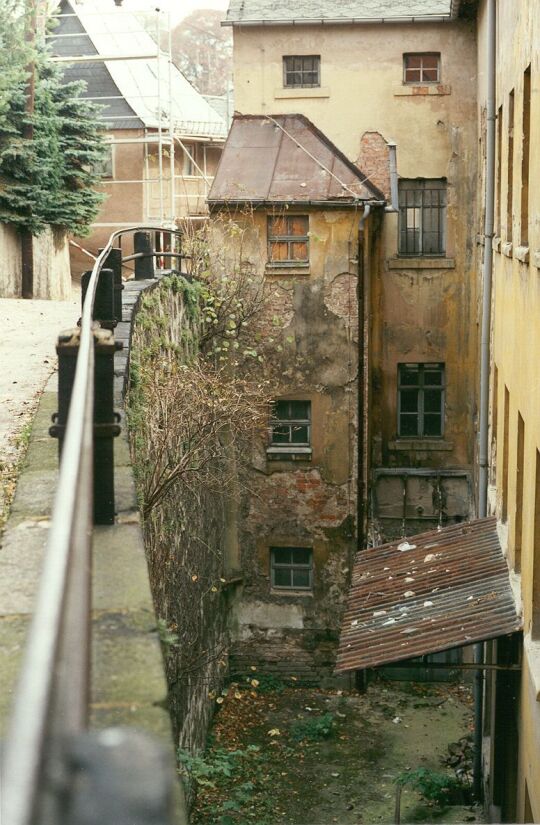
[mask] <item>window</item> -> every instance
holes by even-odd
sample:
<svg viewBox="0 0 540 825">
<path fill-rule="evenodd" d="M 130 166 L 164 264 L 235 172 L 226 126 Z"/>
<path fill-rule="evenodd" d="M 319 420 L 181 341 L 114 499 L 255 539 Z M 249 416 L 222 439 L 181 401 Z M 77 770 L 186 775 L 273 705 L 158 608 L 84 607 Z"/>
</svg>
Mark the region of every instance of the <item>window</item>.
<svg viewBox="0 0 540 825">
<path fill-rule="evenodd" d="M 513 173 L 514 151 L 514 89 L 509 93 L 508 120 L 508 132 L 507 155 L 507 197 L 506 238 L 507 242 L 512 242 L 513 226 Z"/>
<path fill-rule="evenodd" d="M 529 66 L 524 73 L 523 103 L 522 126 L 522 163 L 521 186 L 521 214 L 520 218 L 521 226 L 521 244 L 527 247 L 528 243 L 529 203 L 530 152 L 530 140 L 531 124 L 530 120 L 531 98 L 531 67 Z"/>
<path fill-rule="evenodd" d="M 415 179 L 415 180 L 399 180 L 399 254 L 419 256 L 441 255 L 445 253 L 446 186 L 446 180 L 439 180 Z"/>
<path fill-rule="evenodd" d="M 403 55 L 404 75 L 404 83 L 420 84 L 440 82 L 440 53 L 417 53 Z"/>
<path fill-rule="evenodd" d="M 502 137 L 503 115 L 503 108 L 501 104 L 498 110 L 497 121 L 497 170 L 496 187 L 497 195 L 496 199 L 497 203 L 496 212 L 496 218 L 497 234 L 501 236 L 501 207 L 502 177 Z"/>
<path fill-rule="evenodd" d="M 309 262 L 309 216 L 288 215 L 277 217 L 268 217 L 268 255 L 269 263 L 273 266 L 306 266 Z"/>
<path fill-rule="evenodd" d="M 398 364 L 398 437 L 439 437 L 443 436 L 444 412 L 444 364 L 438 363 Z"/>
<path fill-rule="evenodd" d="M 312 549 L 303 547 L 271 547 L 271 584 L 273 588 L 286 589 L 297 589 L 308 590 L 312 589 Z"/>
<path fill-rule="evenodd" d="M 186 144 L 183 154 L 183 167 L 182 174 L 185 176 L 196 176 L 198 172 L 194 161 L 196 161 L 195 152 L 196 150 L 194 145 L 190 144 Z"/>
<path fill-rule="evenodd" d="M 114 145 L 110 142 L 105 142 L 105 153 L 103 158 L 99 163 L 95 164 L 94 169 L 95 174 L 103 179 L 114 179 Z"/>
<path fill-rule="evenodd" d="M 309 447 L 311 443 L 311 401 L 284 400 L 275 402 L 273 406 L 271 428 L 271 446 L 284 447 Z"/>
<path fill-rule="evenodd" d="M 285 88 L 311 88 L 320 86 L 320 56 L 316 55 L 304 55 L 300 56 L 283 56 L 283 84 Z"/>
</svg>

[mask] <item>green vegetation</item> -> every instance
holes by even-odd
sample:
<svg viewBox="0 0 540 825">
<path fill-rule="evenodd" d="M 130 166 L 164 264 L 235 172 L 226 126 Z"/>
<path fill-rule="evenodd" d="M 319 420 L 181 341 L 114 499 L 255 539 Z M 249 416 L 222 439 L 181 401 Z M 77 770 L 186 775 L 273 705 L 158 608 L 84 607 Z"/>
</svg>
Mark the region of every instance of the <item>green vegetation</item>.
<svg viewBox="0 0 540 825">
<path fill-rule="evenodd" d="M 91 188 L 99 181 L 98 167 L 104 156 L 105 146 L 100 134 L 97 107 L 81 98 L 85 83 L 62 83 L 62 71 L 52 62 L 43 44 L 31 45 L 25 41 L 25 32 L 30 25 L 17 0 L 0 0 L 0 221 L 12 224 L 36 234 L 48 225 L 65 229 L 77 235 L 86 234 L 104 196 Z M 27 113 L 28 83 L 32 66 L 35 72 L 34 113 Z"/>
<path fill-rule="evenodd" d="M 334 734 L 333 726 L 334 716 L 330 713 L 326 713 L 319 717 L 307 718 L 293 723 L 291 727 L 291 738 L 295 741 L 309 740 L 313 741 L 317 741 L 330 738 Z"/>
<path fill-rule="evenodd" d="M 468 789 L 457 777 L 425 768 L 419 768 L 413 771 L 403 771 L 395 779 L 396 785 L 403 787 L 407 786 L 415 790 L 429 803 L 433 803 L 441 807 L 463 801 L 463 797 Z"/>
</svg>

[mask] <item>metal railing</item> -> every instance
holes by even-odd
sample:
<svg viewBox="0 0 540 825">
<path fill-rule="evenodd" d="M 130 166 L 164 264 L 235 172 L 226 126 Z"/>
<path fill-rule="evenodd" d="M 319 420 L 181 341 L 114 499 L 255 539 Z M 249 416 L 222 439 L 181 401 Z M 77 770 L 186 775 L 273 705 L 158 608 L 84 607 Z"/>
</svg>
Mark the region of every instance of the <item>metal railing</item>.
<svg viewBox="0 0 540 825">
<path fill-rule="evenodd" d="M 112 246 L 123 234 L 155 232 L 170 233 L 172 243 L 181 233 L 158 226 L 125 228 L 112 234 L 87 279 L 79 328 L 59 336 L 57 351 L 59 355 L 59 411 L 50 434 L 60 437 L 60 468 L 42 574 L 2 758 L 0 822 L 4 825 L 28 825 L 74 821 L 62 813 L 66 799 L 65 754 L 71 738 L 86 730 L 88 724 L 91 599 L 90 594 L 92 523 L 114 523 L 114 491 L 113 438 L 120 430 L 113 408 L 114 353 L 117 348 L 112 332 L 117 320 L 122 320 L 119 284 L 123 257 Z M 138 260 L 146 261 L 162 254 L 146 247 Z M 101 501 L 96 502 L 95 489 Z"/>
</svg>

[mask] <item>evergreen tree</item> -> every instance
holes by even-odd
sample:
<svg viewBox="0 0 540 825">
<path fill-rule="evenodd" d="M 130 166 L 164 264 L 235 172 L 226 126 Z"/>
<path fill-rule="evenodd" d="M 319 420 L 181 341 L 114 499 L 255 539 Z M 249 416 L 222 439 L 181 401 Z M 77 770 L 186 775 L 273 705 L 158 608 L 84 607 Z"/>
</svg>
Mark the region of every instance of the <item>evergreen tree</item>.
<svg viewBox="0 0 540 825">
<path fill-rule="evenodd" d="M 98 107 L 83 99 L 84 82 L 63 84 L 61 71 L 52 61 L 44 48 L 32 48 L 24 42 L 24 16 L 18 13 L 16 0 L 0 0 L 0 221 L 14 224 L 35 234 L 48 225 L 63 228 L 77 235 L 86 235 L 104 196 L 92 188 L 99 182 L 99 168 L 105 152 L 105 146 L 101 136 Z M 33 115 L 26 114 L 26 101 L 28 74 L 27 67 L 32 60 L 35 65 L 35 98 Z M 31 138 L 28 129 L 29 125 L 33 127 Z"/>
</svg>

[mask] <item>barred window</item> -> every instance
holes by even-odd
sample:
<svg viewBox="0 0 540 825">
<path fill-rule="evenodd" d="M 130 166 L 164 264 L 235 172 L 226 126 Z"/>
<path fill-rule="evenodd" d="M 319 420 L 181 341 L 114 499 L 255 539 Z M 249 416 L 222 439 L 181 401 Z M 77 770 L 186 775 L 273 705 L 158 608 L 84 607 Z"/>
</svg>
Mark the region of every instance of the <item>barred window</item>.
<svg viewBox="0 0 540 825">
<path fill-rule="evenodd" d="M 311 402 L 298 400 L 279 400 L 274 403 L 272 414 L 270 444 L 275 447 L 309 447 L 311 443 Z"/>
<path fill-rule="evenodd" d="M 283 84 L 285 88 L 311 88 L 320 86 L 320 56 L 317 55 L 283 56 Z"/>
<path fill-rule="evenodd" d="M 419 256 L 441 255 L 445 253 L 446 195 L 446 181 L 442 179 L 429 180 L 425 179 L 406 180 L 399 180 L 399 254 Z"/>
<path fill-rule="evenodd" d="M 440 82 L 440 53 L 412 53 L 403 55 L 404 79 L 404 83 L 420 84 Z"/>
<path fill-rule="evenodd" d="M 398 365 L 398 437 L 439 437 L 443 436 L 444 422 L 444 363 L 411 363 Z"/>
<path fill-rule="evenodd" d="M 306 266 L 309 262 L 309 217 L 298 215 L 277 216 L 268 217 L 268 259 L 272 266 Z"/>
<path fill-rule="evenodd" d="M 308 590 L 312 589 L 312 549 L 303 547 L 271 547 L 271 584 L 273 588 L 286 589 L 299 589 Z"/>
</svg>

